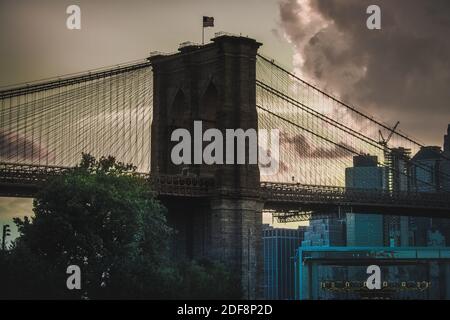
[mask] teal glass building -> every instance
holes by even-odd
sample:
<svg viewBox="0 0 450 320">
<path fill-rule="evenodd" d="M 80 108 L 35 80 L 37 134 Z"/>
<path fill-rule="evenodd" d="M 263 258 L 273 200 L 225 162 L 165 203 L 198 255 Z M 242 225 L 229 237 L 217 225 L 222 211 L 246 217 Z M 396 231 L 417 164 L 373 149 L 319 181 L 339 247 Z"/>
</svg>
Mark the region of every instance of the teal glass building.
<svg viewBox="0 0 450 320">
<path fill-rule="evenodd" d="M 297 248 L 300 246 L 304 236 L 304 226 L 297 229 L 279 229 L 266 226 L 263 230 L 264 269 L 264 298 L 274 300 L 292 300 L 296 297 L 294 295 L 295 277 L 294 260 Z"/>
</svg>

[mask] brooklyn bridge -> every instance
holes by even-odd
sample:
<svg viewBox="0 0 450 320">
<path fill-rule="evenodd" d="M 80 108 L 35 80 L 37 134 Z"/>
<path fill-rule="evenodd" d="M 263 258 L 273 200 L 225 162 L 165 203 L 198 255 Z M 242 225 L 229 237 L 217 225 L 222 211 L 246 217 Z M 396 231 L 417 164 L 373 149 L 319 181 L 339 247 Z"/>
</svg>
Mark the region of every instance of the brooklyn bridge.
<svg viewBox="0 0 450 320">
<path fill-rule="evenodd" d="M 3 88 L 0 92 L 0 196 L 32 197 L 49 178 L 63 173 L 78 163 L 83 152 L 98 157 L 111 155 L 121 162 L 134 164 L 139 174 L 169 210 L 168 220 L 179 231 L 173 245 L 174 255 L 178 257 L 208 257 L 226 262 L 239 273 L 245 296 L 251 298 L 260 296 L 261 270 L 261 228 L 263 211 L 271 212 L 281 223 L 349 212 L 440 217 L 450 217 L 450 158 L 444 152 L 437 152 L 442 167 L 437 170 L 425 161 L 417 161 L 411 155 L 427 148 L 414 138 L 348 104 L 307 82 L 272 59 L 258 53 L 261 43 L 249 38 L 220 33 L 208 45 L 183 43 L 176 53 L 154 52 L 145 60 Z M 248 164 L 238 165 L 174 165 L 170 160 L 171 134 L 177 127 L 192 131 L 194 121 L 201 121 L 209 128 L 224 130 L 230 128 L 280 130 L 280 141 L 277 173 L 264 176 L 257 165 Z M 372 183 L 374 178 L 366 163 L 359 172 L 366 184 L 350 184 L 349 170 L 359 160 L 370 159 L 371 165 L 383 173 L 380 183 Z"/>
</svg>

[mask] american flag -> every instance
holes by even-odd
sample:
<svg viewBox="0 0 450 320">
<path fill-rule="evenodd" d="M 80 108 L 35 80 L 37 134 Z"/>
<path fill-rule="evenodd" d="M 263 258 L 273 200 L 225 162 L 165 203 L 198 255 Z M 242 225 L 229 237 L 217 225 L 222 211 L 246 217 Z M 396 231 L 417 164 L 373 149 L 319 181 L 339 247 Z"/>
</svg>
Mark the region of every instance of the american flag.
<svg viewBox="0 0 450 320">
<path fill-rule="evenodd" d="M 214 17 L 211 17 L 203 16 L 203 25 L 204 29 L 206 27 L 214 27 Z"/>
</svg>

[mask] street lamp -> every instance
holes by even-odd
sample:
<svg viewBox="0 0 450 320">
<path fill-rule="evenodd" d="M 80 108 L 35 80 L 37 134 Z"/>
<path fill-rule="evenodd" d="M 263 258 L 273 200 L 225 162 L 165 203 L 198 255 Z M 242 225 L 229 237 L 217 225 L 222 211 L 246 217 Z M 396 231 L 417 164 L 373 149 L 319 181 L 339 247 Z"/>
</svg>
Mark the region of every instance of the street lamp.
<svg viewBox="0 0 450 320">
<path fill-rule="evenodd" d="M 2 242 L 2 250 L 4 251 L 6 248 L 6 237 L 11 235 L 10 231 L 11 233 L 10 227 L 7 223 L 6 225 L 3 225 Z"/>
</svg>

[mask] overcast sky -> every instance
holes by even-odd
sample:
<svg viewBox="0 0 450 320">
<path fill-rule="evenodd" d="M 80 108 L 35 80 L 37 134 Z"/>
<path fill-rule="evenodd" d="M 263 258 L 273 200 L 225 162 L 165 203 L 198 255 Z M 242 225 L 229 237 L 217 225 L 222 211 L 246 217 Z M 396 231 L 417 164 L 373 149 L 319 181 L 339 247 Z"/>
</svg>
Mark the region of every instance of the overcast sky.
<svg viewBox="0 0 450 320">
<path fill-rule="evenodd" d="M 225 31 L 253 37 L 264 44 L 260 50 L 289 68 L 294 68 L 298 74 L 392 125 L 399 119 L 401 129 L 426 144 L 442 145 L 443 136 L 450 118 L 450 0 L 203 0 L 0 0 L 0 86 L 82 71 L 144 58 L 152 51 L 173 52 L 183 41 L 201 42 L 201 16 L 215 16 L 216 27 L 206 29 L 206 38 L 213 36 L 214 32 Z M 82 30 L 67 30 L 66 25 L 66 7 L 74 3 L 81 7 Z M 371 4 L 378 4 L 382 11 L 382 30 L 366 29 L 366 8 Z M 6 216 L 6 211 L 19 213 L 25 210 L 22 201 L 0 200 L 0 219 Z"/>
<path fill-rule="evenodd" d="M 442 138 L 450 119 L 450 1 L 446 0 L 288 0 L 280 2 L 281 30 L 295 47 L 295 65 L 305 77 L 311 79 L 322 87 L 339 95 L 342 99 L 351 103 L 392 124 L 400 120 L 400 128 L 427 144 L 442 145 Z M 378 4 L 381 9 L 381 30 L 370 30 L 364 26 L 367 18 L 366 9 L 370 4 Z"/>
<path fill-rule="evenodd" d="M 151 51 L 173 52 L 177 50 L 179 44 L 186 41 L 202 42 L 202 15 L 215 16 L 215 28 L 205 28 L 205 39 L 209 40 L 215 32 L 222 31 L 251 36 L 264 43 L 263 52 L 275 56 L 283 62 L 289 65 L 292 55 L 291 46 L 274 32 L 278 27 L 278 0 L 109 0 L 0 0 L 0 34 L 2 50 L 0 85 L 20 82 L 122 63 L 147 57 Z M 66 7 L 75 3 L 81 7 L 81 30 L 67 30 L 66 25 Z"/>
<path fill-rule="evenodd" d="M 442 144 L 442 137 L 450 118 L 450 1 L 444 0 L 208 0 L 0 0 L 0 37 L 1 41 L 0 86 L 82 71 L 144 58 L 152 51 L 172 52 L 184 41 L 201 41 L 201 16 L 215 16 L 216 27 L 206 29 L 206 38 L 210 39 L 216 31 L 225 31 L 254 37 L 264 44 L 260 50 L 289 68 L 294 64 L 299 74 L 349 102 L 392 124 L 399 120 L 401 129 L 427 144 Z M 366 9 L 369 4 L 378 4 L 382 11 L 382 30 L 376 31 L 366 29 Z M 72 3 L 81 6 L 82 30 L 68 30 L 66 26 L 66 7 Z"/>
</svg>

